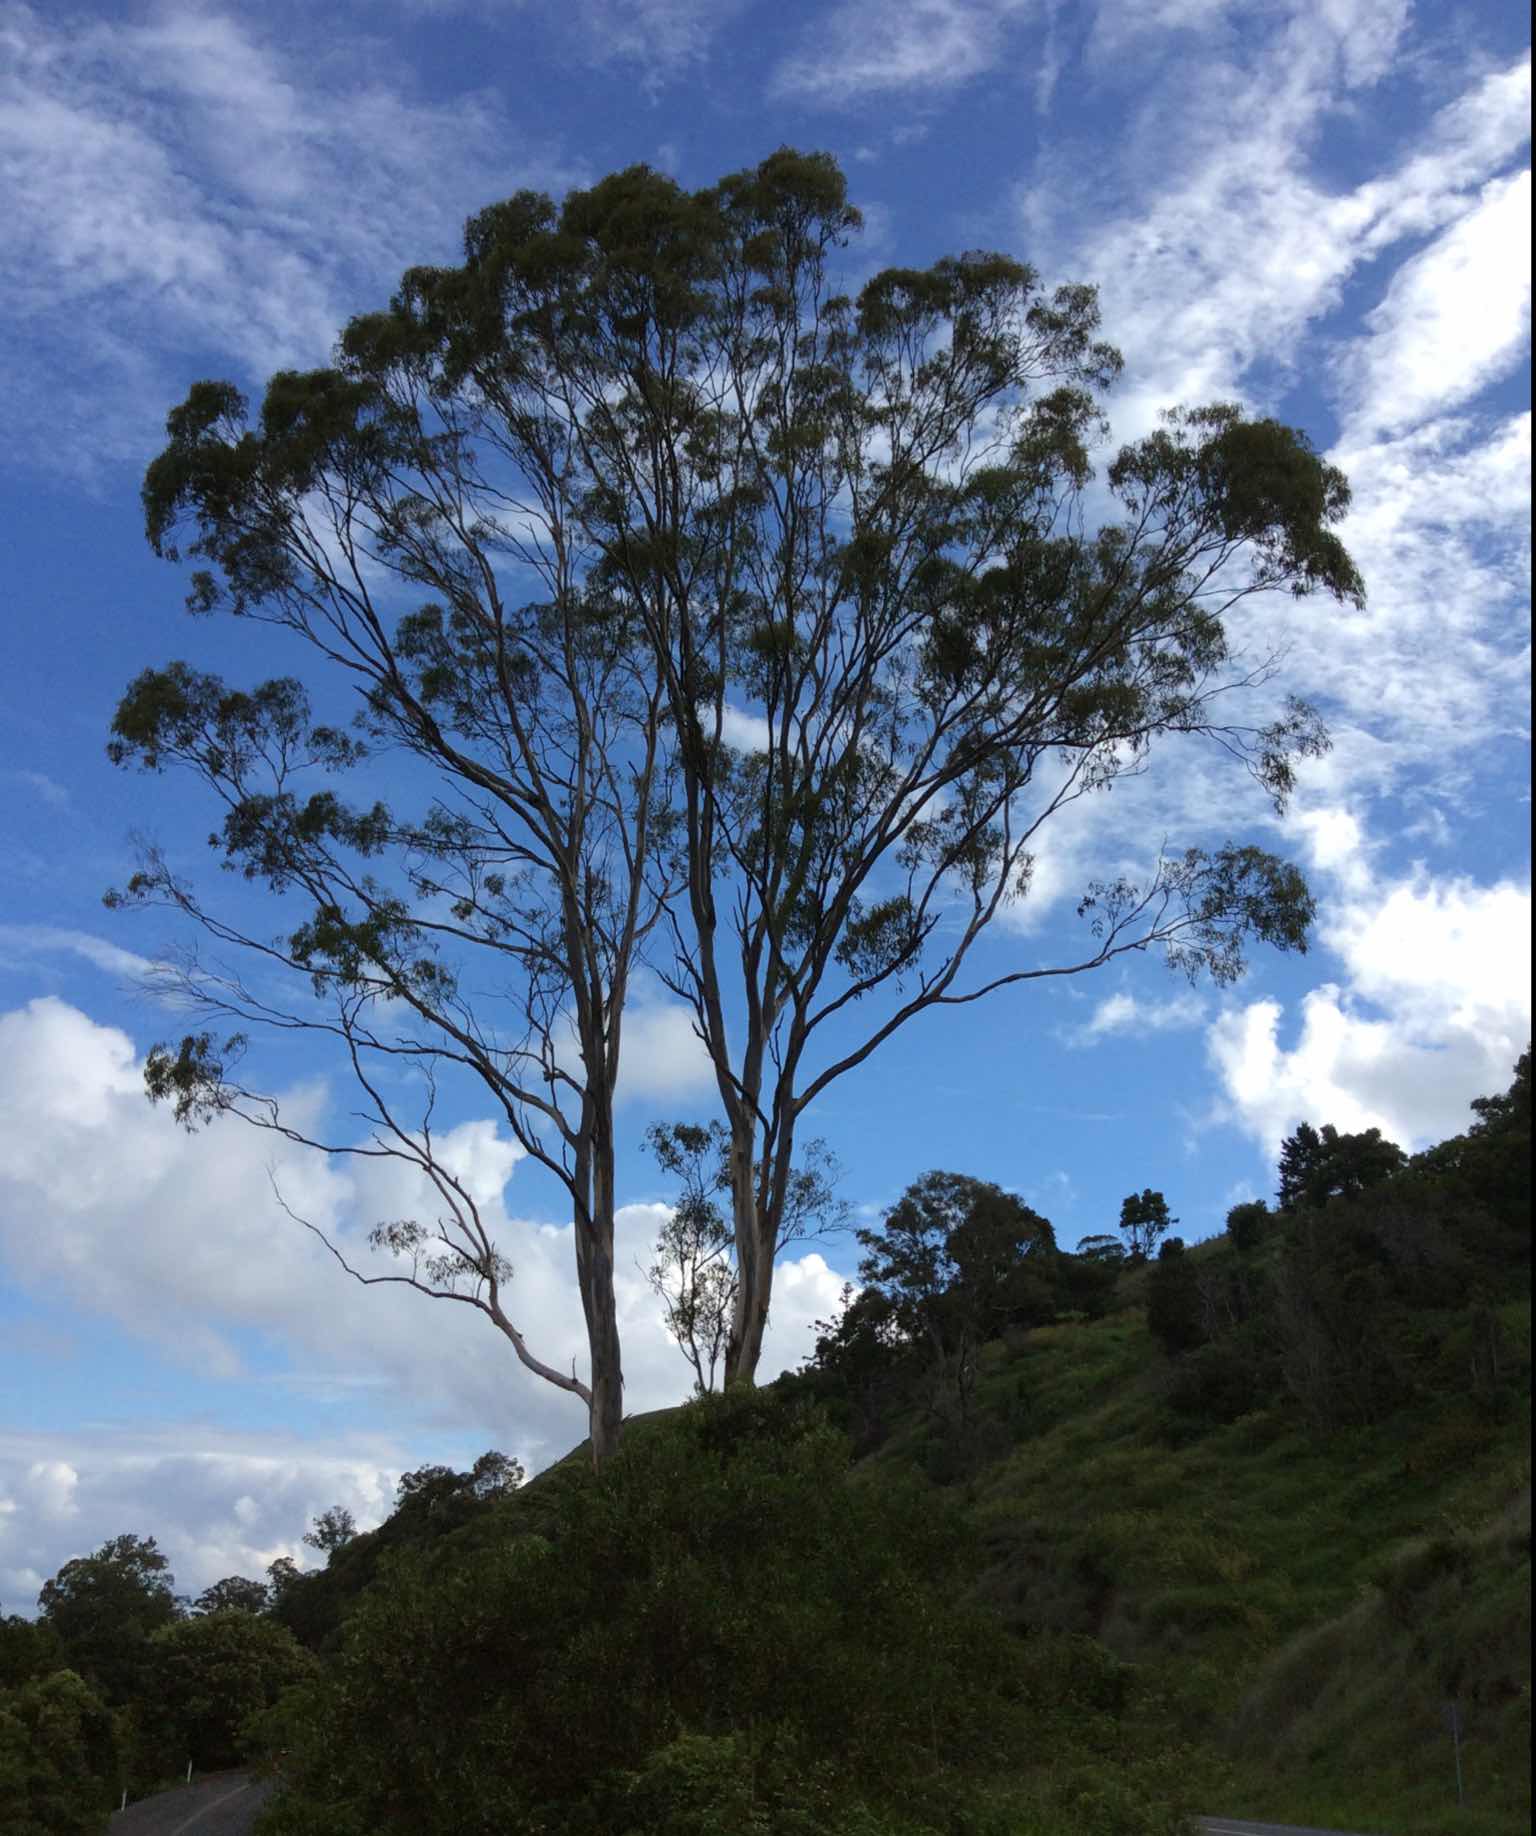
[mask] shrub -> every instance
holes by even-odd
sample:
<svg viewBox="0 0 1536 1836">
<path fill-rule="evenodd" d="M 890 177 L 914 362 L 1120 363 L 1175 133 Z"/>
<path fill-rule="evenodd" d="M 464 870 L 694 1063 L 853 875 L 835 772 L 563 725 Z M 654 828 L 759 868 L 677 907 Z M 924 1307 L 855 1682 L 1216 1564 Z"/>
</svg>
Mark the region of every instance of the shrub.
<svg viewBox="0 0 1536 1836">
<path fill-rule="evenodd" d="M 95 1836 L 105 1831 L 121 1773 L 122 1759 L 117 1721 L 98 1695 L 74 1672 L 65 1669 L 0 1693 L 0 1828 L 9 1836 Z"/>
<path fill-rule="evenodd" d="M 550 1537 L 518 1536 L 447 1566 L 402 1554 L 350 1617 L 332 1682 L 311 1705 L 293 1765 L 299 1802 L 345 1804 L 370 1832 L 442 1833 L 544 1826 L 551 1834 L 621 1830 L 616 1806 L 649 1831 L 670 1803 L 680 1829 L 706 1829 L 711 1801 L 763 1811 L 773 1836 L 848 1830 L 789 1780 L 822 1778 L 828 1805 L 864 1805 L 891 1827 L 962 1804 L 972 1779 L 1007 1764 L 1020 1748 L 1018 1643 L 979 1612 L 953 1605 L 978 1549 L 955 1509 L 916 1479 L 848 1486 L 848 1445 L 813 1409 L 767 1390 L 699 1399 L 570 1490 Z M 818 1766 L 786 1765 L 801 1745 Z"/>
</svg>

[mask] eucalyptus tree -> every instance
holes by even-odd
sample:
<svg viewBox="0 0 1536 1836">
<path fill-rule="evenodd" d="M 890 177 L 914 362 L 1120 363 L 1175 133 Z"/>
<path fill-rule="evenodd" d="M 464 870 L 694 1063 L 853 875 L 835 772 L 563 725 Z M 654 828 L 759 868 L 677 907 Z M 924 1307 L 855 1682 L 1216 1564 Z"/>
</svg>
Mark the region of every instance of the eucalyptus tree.
<svg viewBox="0 0 1536 1836">
<path fill-rule="evenodd" d="M 197 508 L 203 550 L 232 572 L 235 610 L 278 596 L 301 631 L 313 622 L 282 541 L 314 497 L 333 505 L 331 539 L 302 553 L 302 579 L 370 607 L 369 562 L 427 581 L 447 611 L 411 615 L 400 670 L 369 684 L 369 707 L 409 744 L 438 748 L 437 686 L 475 665 L 501 707 L 519 704 L 494 563 L 501 545 L 558 573 L 553 616 L 633 674 L 648 794 L 612 772 L 611 827 L 624 838 L 625 948 L 609 950 L 611 990 L 642 949 L 692 1016 L 712 1063 L 729 1147 L 735 1285 L 725 1378 L 751 1383 L 760 1356 L 798 1135 L 810 1106 L 919 1014 L 1156 947 L 1178 968 L 1230 981 L 1251 938 L 1302 949 L 1313 905 L 1296 869 L 1252 845 L 1163 853 L 1144 882 L 1090 883 L 1079 906 L 1092 935 L 1065 961 L 972 969 L 974 947 L 1009 904 L 1027 894 L 1040 830 L 1076 801 L 1146 767 L 1154 744 L 1176 734 L 1210 738 L 1283 804 L 1297 759 L 1327 743 L 1314 713 L 1295 701 L 1263 726 L 1228 715 L 1228 692 L 1270 681 L 1273 658 L 1242 666 L 1229 649 L 1225 614 L 1246 595 L 1276 589 L 1360 598 L 1359 578 L 1332 528 L 1348 504 L 1347 483 L 1293 430 L 1222 404 L 1186 410 L 1116 456 L 1096 486 L 1089 457 L 1121 359 L 1102 341 L 1091 287 L 1042 288 L 1034 271 L 1004 255 L 974 253 L 876 274 L 850 299 L 835 272 L 860 222 L 834 160 L 786 150 L 696 193 L 640 166 L 553 201 L 524 192 L 470 220 L 460 266 L 408 270 L 389 310 L 352 321 L 333 372 L 284 380 L 262 435 L 239 432 L 229 392 L 193 392 L 151 486 L 151 535 L 162 540 L 173 506 Z M 439 1012 L 431 915 L 389 911 L 307 931 L 289 955 Z M 347 814 L 352 846 L 430 848 L 436 836 Z M 276 491 L 283 539 L 269 537 L 261 465 L 269 445 L 289 454 Z M 461 1003 L 453 1043 L 479 1070 L 484 1040 Z M 446 476 L 454 489 L 399 487 L 401 439 L 412 475 Z M 370 540 L 346 568 L 346 534 L 365 503 Z M 184 1089 L 200 1079 L 195 1044 L 170 1066 Z M 567 943 L 548 984 L 588 972 Z M 458 723 L 474 728 L 478 701 L 448 693 Z M 352 762 L 328 727 L 318 762 Z M 333 836 L 344 819 L 328 802 L 311 825 Z M 502 807 L 508 763 L 479 792 Z M 125 729 L 152 752 L 161 722 Z M 571 896 L 563 936 L 584 916 Z M 662 785 L 672 828 L 657 828 Z"/>
<path fill-rule="evenodd" d="M 272 378 L 255 427 L 232 384 L 198 383 L 167 421 L 168 445 L 147 471 L 143 493 L 149 539 L 159 554 L 211 563 L 193 573 L 188 610 L 261 624 L 308 655 L 333 718 L 317 715 L 309 686 L 283 675 L 244 691 L 180 661 L 139 675 L 118 706 L 108 753 L 117 763 L 186 769 L 214 796 L 223 821 L 211 840 L 238 880 L 265 893 L 287 923 L 272 937 L 247 915 L 249 902 L 210 895 L 153 848 L 113 904 L 165 904 L 192 920 L 219 955 L 190 949 L 166 972 L 176 995 L 222 1023 L 149 1052 L 145 1081 L 190 1126 L 223 1112 L 324 1150 L 394 1161 L 420 1180 L 431 1213 L 379 1222 L 369 1236 L 386 1272 L 368 1272 L 307 1218 L 349 1275 L 366 1284 L 398 1282 L 486 1314 L 526 1367 L 587 1405 L 595 1461 L 617 1446 L 624 1405 L 613 1274 L 615 1103 L 625 1001 L 639 947 L 668 893 L 669 768 L 662 734 L 667 702 L 632 637 L 627 609 L 601 596 L 580 522 L 517 459 L 496 404 L 427 351 L 376 362 L 367 329 L 347 333 L 334 369 Z M 512 1273 L 475 1189 L 434 1128 L 444 1079 L 485 1092 L 523 1150 L 560 1180 L 569 1198 L 591 1367 L 588 1380 L 538 1357 L 518 1321 Z M 298 1030 L 333 1042 L 365 1098 L 366 1137 L 327 1140 L 304 1128 L 238 1071 L 253 1030 Z M 562 476 L 571 436 L 551 421 L 538 438 L 549 476 Z"/>
<path fill-rule="evenodd" d="M 1314 713 L 1295 701 L 1261 727 L 1228 715 L 1228 692 L 1271 680 L 1274 658 L 1238 665 L 1224 617 L 1245 595 L 1277 589 L 1359 600 L 1360 579 L 1332 528 L 1347 508 L 1347 484 L 1296 431 L 1223 404 L 1177 412 L 1107 467 L 1112 519 L 1090 528 L 1090 445 L 1103 435 L 1102 396 L 1120 370 L 1088 286 L 1043 291 L 1033 270 L 1001 254 L 970 254 L 874 275 L 853 299 L 836 290 L 836 262 L 860 223 L 833 160 L 785 150 L 696 194 L 643 167 L 553 203 L 525 193 L 471 222 L 462 267 L 411 272 L 390 313 L 353 330 L 353 356 L 378 370 L 433 352 L 475 400 L 495 400 L 523 467 L 560 504 L 596 555 L 592 587 L 643 628 L 648 660 L 666 694 L 677 763 L 685 893 L 665 905 L 671 950 L 661 969 L 710 1052 L 730 1144 L 736 1288 L 726 1380 L 751 1380 L 759 1357 L 797 1131 L 810 1105 L 918 1014 L 1156 946 L 1180 969 L 1230 981 L 1251 938 L 1302 949 L 1313 906 L 1297 870 L 1251 845 L 1163 854 L 1143 885 L 1119 878 L 1084 891 L 1092 939 L 1070 960 L 967 975 L 973 948 L 1005 906 L 1028 892 L 1036 837 L 1072 802 L 1146 767 L 1154 743 L 1174 734 L 1207 736 L 1284 803 L 1297 759 L 1327 744 Z"/>
</svg>

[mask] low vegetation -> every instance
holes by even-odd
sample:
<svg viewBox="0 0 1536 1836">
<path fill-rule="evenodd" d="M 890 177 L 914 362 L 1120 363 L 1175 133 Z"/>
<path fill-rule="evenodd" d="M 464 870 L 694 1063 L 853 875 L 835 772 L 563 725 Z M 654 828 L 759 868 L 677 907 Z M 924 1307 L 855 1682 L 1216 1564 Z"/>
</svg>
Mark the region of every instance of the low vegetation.
<svg viewBox="0 0 1536 1836">
<path fill-rule="evenodd" d="M 1282 1155 L 1278 1204 L 1236 1207 L 1224 1236 L 1186 1247 L 1159 1192 L 1130 1195 L 1122 1233 L 1062 1254 L 1048 1223 L 1001 1189 L 951 1173 L 927 1176 L 862 1240 L 861 1282 L 801 1373 L 629 1421 L 621 1450 L 595 1475 L 582 1448 L 524 1485 L 514 1463 L 489 1454 L 467 1475 L 437 1466 L 403 1478 L 395 1514 L 368 1534 L 327 1512 L 310 1532 L 324 1569 L 275 1564 L 265 1585 L 229 1577 L 186 1614 L 152 1541 L 121 1537 L 47 1584 L 40 1621 L 0 1624 L 0 1824 L 23 1832 L 97 1830 L 124 1776 L 149 1777 L 171 1751 L 266 1756 L 282 1773 L 263 1836 L 497 1831 L 577 1836 L 1178 1836 L 1198 1809 L 1399 1836 L 1503 1836 L 1529 1823 L 1529 1055 L 1509 1092 L 1480 1102 L 1467 1133 L 1410 1159 L 1376 1136 L 1299 1129 Z"/>
</svg>

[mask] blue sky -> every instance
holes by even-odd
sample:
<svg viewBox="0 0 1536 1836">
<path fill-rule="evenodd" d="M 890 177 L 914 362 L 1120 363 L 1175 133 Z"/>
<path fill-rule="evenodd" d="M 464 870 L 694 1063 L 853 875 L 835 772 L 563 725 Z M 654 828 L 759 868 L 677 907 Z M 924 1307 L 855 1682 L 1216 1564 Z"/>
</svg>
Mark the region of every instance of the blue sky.
<svg viewBox="0 0 1536 1836">
<path fill-rule="evenodd" d="M 287 5 L 34 7 L 0 3 L 0 276 L 3 592 L 0 787 L 9 873 L 0 933 L 0 1611 L 30 1611 L 43 1578 L 113 1533 L 156 1534 L 186 1590 L 292 1553 L 312 1513 L 336 1501 L 376 1521 L 402 1469 L 500 1446 L 538 1469 L 582 1436 L 580 1406 L 522 1371 L 485 1321 L 407 1293 L 357 1289 L 275 1205 L 271 1187 L 345 1236 L 413 1202 L 396 1181 L 274 1148 L 235 1124 L 188 1138 L 142 1099 L 141 1054 L 176 1023 L 133 988 L 141 963 L 177 940 L 166 923 L 105 913 L 100 893 L 131 870 L 136 831 L 194 863 L 210 820 L 189 786 L 114 772 L 102 750 L 116 699 L 139 668 L 180 655 L 244 681 L 278 668 L 254 633 L 186 623 L 178 577 L 144 545 L 137 489 L 169 408 L 203 375 L 257 389 L 275 367 L 320 364 L 348 315 L 383 303 L 406 264 L 454 258 L 463 217 L 524 185 L 559 192 L 642 160 L 698 187 L 785 144 L 836 153 L 867 220 L 848 278 L 974 246 L 1008 250 L 1056 281 L 1094 281 L 1127 370 L 1110 406 L 1116 442 L 1147 430 L 1163 406 L 1230 398 L 1301 425 L 1352 478 L 1356 501 L 1344 534 L 1367 578 L 1368 607 L 1250 605 L 1238 634 L 1253 647 L 1289 646 L 1283 685 L 1318 701 L 1335 736 L 1284 820 L 1209 753 L 1169 751 L 1146 777 L 1069 813 L 1042 851 L 1033 896 L 987 944 L 987 964 L 1063 960 L 1082 884 L 1171 841 L 1256 840 L 1303 862 L 1320 902 L 1314 950 L 1302 960 L 1260 955 L 1236 989 L 1192 991 L 1148 960 L 1021 990 L 913 1026 L 821 1106 L 813 1120 L 846 1167 L 843 1195 L 869 1219 L 930 1166 L 977 1174 L 1023 1192 L 1067 1242 L 1113 1225 L 1126 1191 L 1159 1186 L 1192 1239 L 1213 1233 L 1235 1201 L 1270 1191 L 1275 1144 L 1300 1119 L 1380 1127 L 1411 1148 L 1462 1128 L 1470 1098 L 1504 1086 L 1529 1033 L 1529 23 L 1515 5 L 1409 6 L 1401 0 L 911 0 L 564 0 L 369 0 L 316 11 Z M 642 989 L 626 1035 L 619 1261 L 628 1407 L 679 1401 L 689 1377 L 638 1274 L 668 1194 L 637 1144 L 652 1119 L 710 1115 L 708 1084 L 686 1024 L 656 988 Z M 553 1364 L 585 1359 L 569 1234 L 557 1199 L 480 1115 L 453 1116 L 454 1157 L 501 1224 L 530 1341 Z M 800 1361 L 859 1251 L 836 1237 L 781 1263 L 763 1376 Z M 350 1101 L 341 1067 L 292 1045 L 262 1060 L 295 1111 L 343 1128 Z"/>
</svg>

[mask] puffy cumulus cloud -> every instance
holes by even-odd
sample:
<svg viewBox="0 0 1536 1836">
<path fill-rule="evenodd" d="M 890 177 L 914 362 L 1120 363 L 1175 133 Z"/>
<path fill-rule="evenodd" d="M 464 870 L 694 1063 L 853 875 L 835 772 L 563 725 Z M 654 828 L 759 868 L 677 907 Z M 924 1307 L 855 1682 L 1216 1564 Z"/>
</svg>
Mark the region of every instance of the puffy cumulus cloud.
<svg viewBox="0 0 1536 1836">
<path fill-rule="evenodd" d="M 1119 990 L 1101 999 L 1087 1021 L 1065 1033 L 1065 1042 L 1076 1047 L 1093 1046 L 1113 1036 L 1130 1037 L 1196 1026 L 1206 1017 L 1207 1002 L 1191 990 L 1162 1001 L 1138 996 L 1126 990 Z"/>
<path fill-rule="evenodd" d="M 183 392 L 195 351 L 250 373 L 325 361 L 340 323 L 357 308 L 382 302 L 404 265 L 453 253 L 460 218 L 520 183 L 551 184 L 573 176 L 554 154 L 521 146 L 499 103 L 483 92 L 434 103 L 420 96 L 409 73 L 385 64 L 376 39 L 353 34 L 341 18 L 285 44 L 277 32 L 215 8 L 172 6 L 139 18 L 80 21 L 13 3 L 0 16 L 0 156 L 10 181 L 0 239 L 0 283 L 8 344 L 26 359 L 8 366 L 0 397 L 17 453 L 82 470 L 123 457 L 140 464 L 166 406 Z"/>
<path fill-rule="evenodd" d="M 236 1385 L 246 1411 L 272 1428 L 244 1439 L 207 1426 L 12 1439 L 0 1445 L 0 1588 L 25 1594 L 65 1558 L 124 1530 L 161 1534 L 197 1586 L 289 1552 L 312 1512 L 339 1501 L 370 1522 L 386 1509 L 399 1469 L 499 1446 L 536 1472 L 581 1439 L 586 1425 L 578 1402 L 531 1375 L 481 1314 L 398 1286 L 360 1287 L 294 1217 L 323 1228 L 363 1272 L 389 1272 L 363 1241 L 376 1220 L 422 1214 L 429 1198 L 417 1175 L 392 1160 L 331 1160 L 230 1120 L 191 1136 L 143 1099 L 140 1058 L 129 1036 L 50 996 L 0 1018 L 0 1260 L 19 1289 L 119 1323 L 198 1376 Z M 514 1268 L 510 1310 L 538 1357 L 584 1373 L 588 1362 L 569 1221 L 519 1216 L 509 1207 L 521 1154 L 488 1120 L 466 1119 L 435 1137 L 442 1159 L 464 1180 Z M 636 1413 L 681 1401 L 689 1391 L 689 1367 L 666 1335 L 644 1273 L 667 1207 L 645 1203 L 625 1205 L 616 1217 L 615 1286 L 624 1350 L 627 1409 Z M 798 1365 L 811 1348 L 813 1320 L 828 1317 L 842 1279 L 813 1251 L 780 1262 L 762 1376 Z M 359 1433 L 315 1448 L 302 1433 L 323 1406 L 326 1419 L 389 1420 L 388 1437 Z M 309 1129 L 324 1122 L 329 1104 L 320 1085 L 285 1093 L 284 1119 Z M 277 1371 L 253 1367 L 243 1348 L 257 1339 L 274 1349 Z M 102 1374 L 114 1394 L 122 1373 Z"/>
<path fill-rule="evenodd" d="M 692 1010 L 679 1002 L 645 998 L 626 1007 L 618 1095 L 622 1101 L 655 1100 L 696 1096 L 716 1088 L 712 1061 L 695 1031 Z"/>
<path fill-rule="evenodd" d="M 312 1566 L 319 1558 L 301 1542 L 304 1531 L 317 1513 L 339 1503 L 351 1511 L 360 1528 L 374 1527 L 390 1509 L 399 1474 L 415 1461 L 400 1441 L 363 1437 L 317 1444 L 186 1423 L 156 1429 L 84 1428 L 69 1437 L 69 1460 L 43 1457 L 57 1435 L 0 1433 L 0 1611 L 31 1613 L 41 1585 L 68 1561 L 119 1535 L 153 1536 L 171 1563 L 177 1589 L 194 1597 L 214 1581 L 233 1573 L 261 1580 L 267 1566 L 281 1555 Z"/>
<path fill-rule="evenodd" d="M 1363 897 L 1344 897 L 1324 919 L 1322 938 L 1347 969 L 1346 981 L 1325 983 L 1305 995 L 1294 1044 L 1282 1044 L 1282 1003 L 1269 998 L 1229 1009 L 1212 1024 L 1207 1047 L 1221 1085 L 1223 1112 L 1254 1135 L 1270 1155 L 1300 1121 L 1327 1122 L 1351 1132 L 1374 1126 L 1411 1150 L 1466 1128 L 1471 1098 L 1507 1089 L 1513 1065 L 1530 1038 L 1530 884 L 1479 885 L 1467 879 L 1436 880 L 1421 872 Z"/>
</svg>

